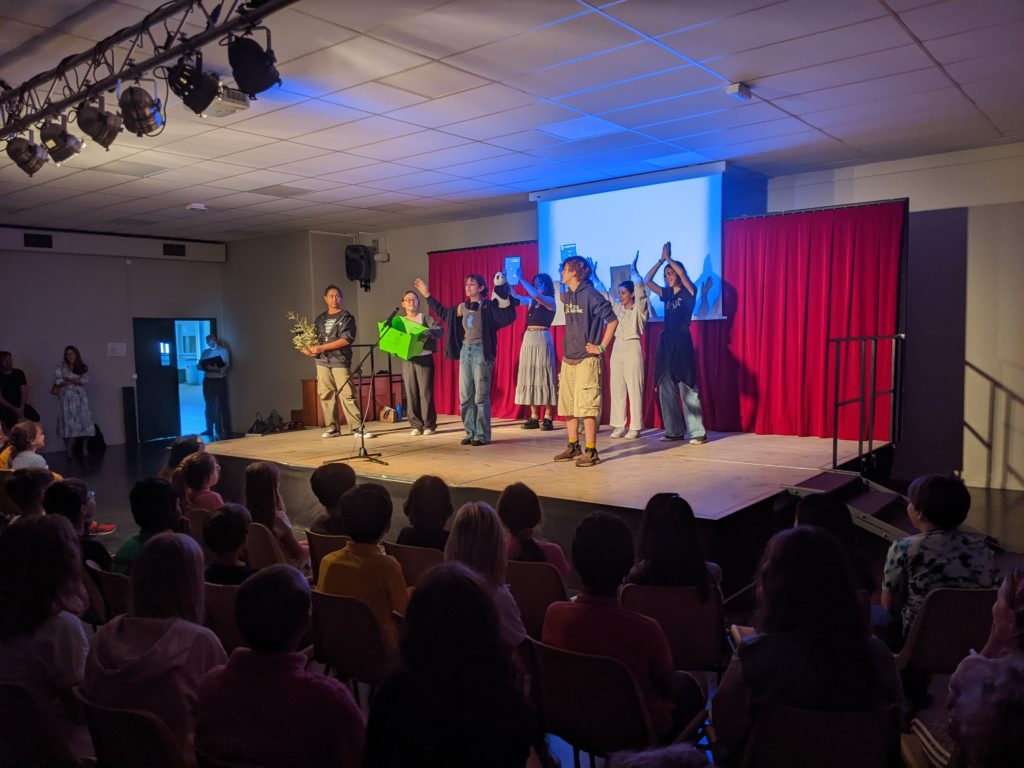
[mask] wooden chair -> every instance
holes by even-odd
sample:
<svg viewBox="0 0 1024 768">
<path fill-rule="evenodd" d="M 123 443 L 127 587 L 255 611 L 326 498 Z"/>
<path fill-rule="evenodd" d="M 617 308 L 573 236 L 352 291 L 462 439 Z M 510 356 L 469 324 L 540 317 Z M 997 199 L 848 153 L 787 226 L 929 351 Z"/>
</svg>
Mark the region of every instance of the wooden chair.
<svg viewBox="0 0 1024 768">
<path fill-rule="evenodd" d="M 0 687 L 0 768 L 21 768 L 25 766 L 52 766 L 58 768 L 76 766 L 80 764 L 71 752 L 52 717 L 49 713 L 40 709 L 27 689 L 12 683 L 2 683 Z"/>
<path fill-rule="evenodd" d="M 90 701 L 77 687 L 74 693 L 83 706 L 99 764 L 103 768 L 137 768 L 142 765 L 148 768 L 186 768 L 186 763 L 180 747 L 164 723 L 150 713 L 142 710 L 125 710 L 109 708 Z"/>
<path fill-rule="evenodd" d="M 307 528 L 306 535 L 311 563 L 313 579 L 313 584 L 319 581 L 319 565 L 324 556 L 332 552 L 341 550 L 352 538 L 344 535 L 333 535 L 318 533 Z"/>
<path fill-rule="evenodd" d="M 903 647 L 896 658 L 897 668 L 901 671 L 941 674 L 951 674 L 972 648 L 979 649 L 984 646 L 991 626 L 991 611 L 997 595 L 998 589 L 965 589 L 943 588 L 931 591 L 926 597 L 911 627 Z"/>
<path fill-rule="evenodd" d="M 119 615 L 130 612 L 131 596 L 131 583 L 130 578 L 121 574 L 102 570 L 94 561 L 87 561 L 86 565 L 88 573 L 95 581 L 102 596 L 104 609 L 104 623 Z"/>
<path fill-rule="evenodd" d="M 206 605 L 205 623 L 220 639 L 225 651 L 229 654 L 234 648 L 246 645 L 239 629 L 235 616 L 235 608 L 239 586 L 213 584 L 205 583 Z"/>
<path fill-rule="evenodd" d="M 707 600 L 702 602 L 699 589 L 695 587 L 670 587 L 627 584 L 622 588 L 621 599 L 623 607 L 655 619 L 663 629 L 671 647 L 675 669 L 694 671 L 714 670 L 720 677 L 728 658 L 729 653 L 720 591 L 712 585 Z"/>
<path fill-rule="evenodd" d="M 314 590 L 312 594 L 312 632 L 315 658 L 325 664 L 325 675 L 333 670 L 338 678 L 348 681 L 357 694 L 359 689 L 353 682 L 363 682 L 373 687 L 382 681 L 390 670 L 392 659 L 391 651 L 386 644 L 378 622 L 371 610 L 364 602 L 352 597 L 329 594 Z"/>
<path fill-rule="evenodd" d="M 384 542 L 385 552 L 396 559 L 401 566 L 407 587 L 415 587 L 426 573 L 435 566 L 444 563 L 444 556 L 442 551 L 434 548 L 411 546 L 388 542 Z"/>
<path fill-rule="evenodd" d="M 194 506 L 188 506 L 184 511 L 183 515 L 187 522 L 190 536 L 198 542 L 201 546 L 205 546 L 204 535 L 204 527 L 207 520 L 211 517 L 213 513 L 205 508 Z"/>
<path fill-rule="evenodd" d="M 252 523 L 249 527 L 246 543 L 246 548 L 250 567 L 257 570 L 276 564 L 287 562 L 274 535 L 270 529 L 260 523 Z"/>
<path fill-rule="evenodd" d="M 580 766 L 579 751 L 589 752 L 592 768 L 595 755 L 604 755 L 617 750 L 640 750 L 656 744 L 656 737 L 644 699 L 637 683 L 626 666 L 616 659 L 570 652 L 535 642 L 533 646 L 537 667 L 537 697 L 545 729 L 572 744 L 575 768 Z"/>
<path fill-rule="evenodd" d="M 101 569 L 94 561 L 86 561 L 86 572 L 82 574 L 82 582 L 84 586 L 90 603 L 81 616 L 82 621 L 91 625 L 94 630 L 100 625 L 105 624 L 107 620 L 107 611 L 104 599 L 96 580 L 92 575 L 90 568 Z"/>
<path fill-rule="evenodd" d="M 759 714 L 747 742 L 742 767 L 748 768 L 885 768 L 890 756 L 898 753 L 898 712 L 863 711 L 859 712 L 821 712 L 782 706 L 768 707 Z"/>
<path fill-rule="evenodd" d="M 507 577 L 509 588 L 519 607 L 524 625 L 529 636 L 535 640 L 540 640 L 547 607 L 554 602 L 568 600 L 568 594 L 562 576 L 555 567 L 548 563 L 510 561 L 508 564 Z"/>
</svg>

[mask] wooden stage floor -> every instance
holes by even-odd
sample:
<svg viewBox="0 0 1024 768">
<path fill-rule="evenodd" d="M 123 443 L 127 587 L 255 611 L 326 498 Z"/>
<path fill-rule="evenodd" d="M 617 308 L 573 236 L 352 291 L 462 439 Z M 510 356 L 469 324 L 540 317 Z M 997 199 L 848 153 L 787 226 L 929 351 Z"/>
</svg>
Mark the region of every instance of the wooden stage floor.
<svg viewBox="0 0 1024 768">
<path fill-rule="evenodd" d="M 391 424 L 373 422 L 368 425 L 377 437 L 366 441 L 367 452 L 381 453 L 386 466 L 356 458 L 359 440 L 349 435 L 330 439 L 320 438 L 321 428 L 211 443 L 207 449 L 220 456 L 269 461 L 297 469 L 312 469 L 331 461 L 348 461 L 363 481 L 411 482 L 422 474 L 437 474 L 457 490 L 483 489 L 495 494 L 512 482 L 524 481 L 543 498 L 638 511 L 655 492 L 677 492 L 689 501 L 698 518 L 715 522 L 778 493 L 783 486 L 797 484 L 831 466 L 831 439 L 709 432 L 710 442 L 696 447 L 683 442 L 660 443 L 661 430 L 646 430 L 639 440 L 610 440 L 610 427 L 602 427 L 597 444 L 603 463 L 593 468 L 578 468 L 572 462 L 554 463 L 551 458 L 565 446 L 566 432 L 561 423 L 551 432 L 520 430 L 521 421 L 495 421 L 490 446 L 476 447 L 459 445 L 464 433 L 458 417 L 442 415 L 436 435 L 411 437 L 409 423 Z M 839 441 L 840 464 L 856 455 L 856 441 Z"/>
</svg>

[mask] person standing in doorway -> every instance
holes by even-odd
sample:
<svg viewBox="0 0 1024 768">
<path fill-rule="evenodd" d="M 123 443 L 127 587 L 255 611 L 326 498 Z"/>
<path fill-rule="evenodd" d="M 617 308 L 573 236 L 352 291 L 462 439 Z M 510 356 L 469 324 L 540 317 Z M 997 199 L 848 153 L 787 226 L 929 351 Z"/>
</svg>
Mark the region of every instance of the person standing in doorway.
<svg viewBox="0 0 1024 768">
<path fill-rule="evenodd" d="M 362 434 L 366 439 L 374 436 L 365 429 L 362 415 L 357 405 L 351 380 L 352 345 L 356 335 L 356 322 L 353 315 L 341 307 L 342 295 L 341 289 L 332 284 L 325 289 L 324 298 L 327 310 L 318 315 L 314 322 L 318 335 L 319 343 L 308 348 L 303 353 L 316 359 L 318 392 L 322 405 L 326 428 L 322 435 L 325 439 L 340 436 L 337 412 L 337 404 L 340 397 L 346 420 L 355 435 Z"/>
<path fill-rule="evenodd" d="M 23 371 L 13 367 L 13 357 L 9 351 L 0 351 L 0 423 L 5 431 L 9 431 L 18 421 L 25 419 L 38 422 L 40 418 L 38 413 L 32 406 L 27 404 L 27 379 Z"/>
<path fill-rule="evenodd" d="M 222 439 L 231 435 L 228 403 L 227 380 L 227 372 L 230 365 L 230 357 L 228 351 L 220 345 L 219 339 L 213 335 L 206 336 L 207 348 L 203 350 L 197 368 L 204 373 L 203 384 L 203 392 L 205 407 L 206 430 L 201 434 L 213 438 Z"/>
</svg>

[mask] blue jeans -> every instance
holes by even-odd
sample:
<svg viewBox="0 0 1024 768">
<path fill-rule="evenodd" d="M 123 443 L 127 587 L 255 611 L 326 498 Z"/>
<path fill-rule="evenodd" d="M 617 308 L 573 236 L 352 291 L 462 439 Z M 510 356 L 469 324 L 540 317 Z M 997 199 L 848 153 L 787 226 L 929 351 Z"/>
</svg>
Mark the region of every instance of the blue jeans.
<svg viewBox="0 0 1024 768">
<path fill-rule="evenodd" d="M 666 436 L 681 437 L 688 432 L 691 439 L 705 435 L 699 392 L 683 383 L 673 381 L 671 375 L 666 373 L 658 382 L 658 391 L 661 411 Z"/>
<path fill-rule="evenodd" d="M 494 363 L 484 359 L 483 344 L 467 344 L 462 347 L 460 355 L 459 380 L 460 386 L 460 411 L 467 437 L 487 443 L 491 442 L 491 380 Z"/>
</svg>

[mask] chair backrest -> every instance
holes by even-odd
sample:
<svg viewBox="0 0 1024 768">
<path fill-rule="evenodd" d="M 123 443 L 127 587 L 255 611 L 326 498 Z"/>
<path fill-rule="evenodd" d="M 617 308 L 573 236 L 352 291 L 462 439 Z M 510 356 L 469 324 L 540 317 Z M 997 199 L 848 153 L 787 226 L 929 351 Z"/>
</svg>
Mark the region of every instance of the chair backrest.
<svg viewBox="0 0 1024 768">
<path fill-rule="evenodd" d="M 535 684 L 545 730 L 558 736 L 577 748 L 595 755 L 604 755 L 612 751 L 642 749 L 655 744 L 656 738 L 646 705 L 638 685 L 627 667 L 616 659 L 575 653 L 532 641 L 537 673 Z"/>
<path fill-rule="evenodd" d="M 187 522 L 190 536 L 194 539 L 203 547 L 205 543 L 204 536 L 204 527 L 207 520 L 212 516 L 212 512 L 205 508 L 196 506 L 188 505 L 184 510 L 183 514 Z"/>
<path fill-rule="evenodd" d="M 140 765 L 149 768 L 185 768 L 186 763 L 179 746 L 166 726 L 156 717 L 147 711 L 114 709 L 97 704 L 87 699 L 77 687 L 74 693 L 84 708 L 86 719 L 96 752 L 98 764 L 104 768 L 135 768 Z"/>
<path fill-rule="evenodd" d="M 898 754 L 898 731 L 895 711 L 891 722 L 887 714 L 874 711 L 840 712 L 813 711 L 775 705 L 764 710 L 758 715 L 746 745 L 742 768 L 856 768 L 885 768 L 889 754 Z"/>
<path fill-rule="evenodd" d="M 248 561 L 251 568 L 258 570 L 272 565 L 286 562 L 276 538 L 270 529 L 260 523 L 252 523 L 249 527 L 246 542 L 246 548 L 248 555 Z"/>
<path fill-rule="evenodd" d="M 87 561 L 87 569 L 98 586 L 103 599 L 105 621 L 130 611 L 131 593 L 131 582 L 130 578 L 122 574 L 102 570 L 94 561 Z"/>
<path fill-rule="evenodd" d="M 234 648 L 246 645 L 239 630 L 235 615 L 235 608 L 239 587 L 234 585 L 224 585 L 207 583 L 205 585 L 206 606 L 205 619 L 206 626 L 214 632 L 221 641 L 225 651 L 229 654 Z"/>
<path fill-rule="evenodd" d="M 306 534 L 312 570 L 313 582 L 317 582 L 319 578 L 319 565 L 324 556 L 332 552 L 340 550 L 351 540 L 350 536 L 323 534 L 307 529 Z"/>
<path fill-rule="evenodd" d="M 0 512 L 10 516 L 20 514 L 20 511 L 10 498 L 5 487 L 7 483 L 13 475 L 13 470 L 8 469 L 4 469 L 0 471 Z"/>
<path fill-rule="evenodd" d="M 991 611 L 997 595 L 998 589 L 970 589 L 942 588 L 931 591 L 926 597 L 914 620 L 904 644 L 896 660 L 898 668 L 938 674 L 951 674 L 972 648 L 979 649 L 984 646 L 991 626 Z"/>
<path fill-rule="evenodd" d="M 554 566 L 545 562 L 531 562 L 509 561 L 507 572 L 508 586 L 520 610 L 523 622 L 529 636 L 536 640 L 540 639 L 547 607 L 554 602 L 568 600 L 568 594 L 562 576 Z"/>
<path fill-rule="evenodd" d="M 672 651 L 675 668 L 683 670 L 722 670 L 728 651 L 720 591 L 712 586 L 708 599 L 702 602 L 699 589 L 695 587 L 673 587 L 627 584 L 622 588 L 621 599 L 623 607 L 655 619 L 663 629 Z"/>
<path fill-rule="evenodd" d="M 356 680 L 373 685 L 382 681 L 390 669 L 390 654 L 377 620 L 368 605 L 356 598 L 329 594 L 314 590 L 312 594 L 312 628 L 314 651 L 317 659 L 336 671 L 339 678 Z"/>
<path fill-rule="evenodd" d="M 79 762 L 72 754 L 51 715 L 39 707 L 27 689 L 13 683 L 2 683 L 0 687 L 0 768 L 10 768 L 34 765 L 44 765 L 59 768 L 66 766 L 78 766 Z"/>
<path fill-rule="evenodd" d="M 444 556 L 441 550 L 431 548 L 405 545 L 389 542 L 384 542 L 385 552 L 396 559 L 399 563 L 402 569 L 406 584 L 411 587 L 416 586 L 425 574 L 432 568 L 444 562 Z"/>
<path fill-rule="evenodd" d="M 92 574 L 92 569 L 100 570 L 100 566 L 93 561 L 86 561 L 86 571 L 81 577 L 90 603 L 81 616 L 82 621 L 96 627 L 107 622 L 107 611 L 105 601 L 96 579 Z"/>
</svg>

